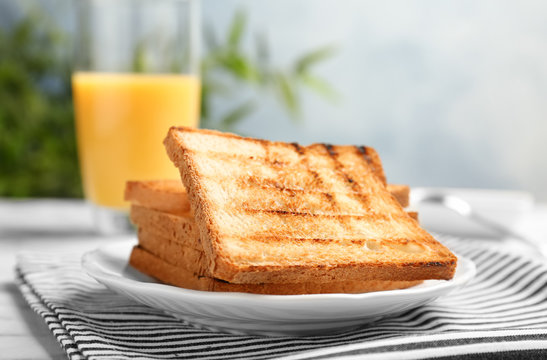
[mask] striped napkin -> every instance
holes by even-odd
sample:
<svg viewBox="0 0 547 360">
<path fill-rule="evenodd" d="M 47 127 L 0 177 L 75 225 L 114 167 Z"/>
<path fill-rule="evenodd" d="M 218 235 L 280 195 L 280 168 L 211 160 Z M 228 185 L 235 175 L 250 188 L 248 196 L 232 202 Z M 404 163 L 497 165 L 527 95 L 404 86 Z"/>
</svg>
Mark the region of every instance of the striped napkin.
<svg viewBox="0 0 547 360">
<path fill-rule="evenodd" d="M 358 330 L 325 336 L 301 337 L 269 337 L 232 335 L 204 330 L 176 319 L 160 310 L 147 307 L 110 291 L 85 274 L 81 268 L 79 255 L 21 254 L 18 260 L 17 273 L 19 288 L 30 305 L 44 320 L 70 359 L 278 359 L 371 358 L 375 359 L 454 358 L 473 355 L 479 359 L 500 358 L 547 358 L 547 266 L 536 260 L 473 245 L 465 240 L 440 239 L 457 252 L 474 260 L 477 266 L 477 276 L 468 286 L 430 304 L 364 326 Z"/>
</svg>

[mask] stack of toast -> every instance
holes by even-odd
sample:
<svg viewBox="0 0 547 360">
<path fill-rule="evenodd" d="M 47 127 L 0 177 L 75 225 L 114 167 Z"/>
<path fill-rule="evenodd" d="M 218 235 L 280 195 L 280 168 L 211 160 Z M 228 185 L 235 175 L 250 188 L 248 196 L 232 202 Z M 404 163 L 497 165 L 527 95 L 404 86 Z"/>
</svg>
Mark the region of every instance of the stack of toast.
<svg viewBox="0 0 547 360">
<path fill-rule="evenodd" d="M 180 171 L 181 180 L 128 182 L 125 198 L 131 202 L 131 219 L 138 228 L 139 243 L 132 251 L 130 262 L 137 269 L 165 283 L 194 290 L 246 292 L 264 294 L 351 293 L 407 288 L 428 279 L 451 279 L 456 266 L 456 257 L 418 225 L 416 214 L 403 210 L 408 204 L 408 186 L 387 184 L 379 156 L 372 148 L 318 144 L 308 146 L 246 138 L 214 131 L 185 128 L 171 128 L 165 141 L 167 153 Z"/>
</svg>

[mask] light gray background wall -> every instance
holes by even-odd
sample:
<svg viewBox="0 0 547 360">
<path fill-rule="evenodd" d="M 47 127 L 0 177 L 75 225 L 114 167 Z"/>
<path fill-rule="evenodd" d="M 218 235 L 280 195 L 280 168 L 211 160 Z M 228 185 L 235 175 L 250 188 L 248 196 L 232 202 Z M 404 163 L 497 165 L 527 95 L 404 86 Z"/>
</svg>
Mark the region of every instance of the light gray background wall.
<svg viewBox="0 0 547 360">
<path fill-rule="evenodd" d="M 332 43 L 339 45 L 339 54 L 318 68 L 318 72 L 330 81 L 343 96 L 338 105 L 329 104 L 312 95 L 304 97 L 304 123 L 294 125 L 270 100 L 239 128 L 247 134 L 267 138 L 304 142 L 358 143 L 374 146 L 380 152 L 390 181 L 408 183 L 415 186 L 446 186 L 521 189 L 531 191 L 541 200 L 547 201 L 547 141 L 547 2 L 539 0 L 516 1 L 424 1 L 300 0 L 254 1 L 206 0 L 202 3 L 203 19 L 221 29 L 227 28 L 233 12 L 241 6 L 249 11 L 252 30 L 266 30 L 277 63 L 287 63 L 297 55 L 321 45 Z"/>
<path fill-rule="evenodd" d="M 240 131 L 253 136 L 306 143 L 319 142 L 362 144 L 373 146 L 380 152 L 390 181 L 419 186 L 445 186 L 514 189 L 531 191 L 539 200 L 547 201 L 547 57 L 547 2 L 540 0 L 513 1 L 509 0 L 414 1 L 392 0 L 383 1 L 363 0 L 202 0 L 202 22 L 212 24 L 219 31 L 227 28 L 235 10 L 242 7 L 249 11 L 251 31 L 265 31 L 268 35 L 276 64 L 286 64 L 302 53 L 325 44 L 338 44 L 339 50 L 337 56 L 320 66 L 317 72 L 329 80 L 341 95 L 341 101 L 335 105 L 323 101 L 315 95 L 304 96 L 304 120 L 298 124 L 292 123 L 274 101 L 267 99 L 259 110 L 239 127 Z M 63 26 L 70 28 L 70 0 L 35 0 L 49 5 Z M 0 7 L 0 21 L 9 21 L 5 14 L 13 0 L 3 0 Z M 230 103 L 218 103 L 218 107 L 229 107 Z"/>
</svg>

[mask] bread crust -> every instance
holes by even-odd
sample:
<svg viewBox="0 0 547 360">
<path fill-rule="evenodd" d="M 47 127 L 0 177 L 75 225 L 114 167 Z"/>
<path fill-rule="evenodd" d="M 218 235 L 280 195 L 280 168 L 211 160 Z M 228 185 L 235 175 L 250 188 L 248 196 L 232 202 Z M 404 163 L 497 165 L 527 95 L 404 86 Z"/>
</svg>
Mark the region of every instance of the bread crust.
<svg viewBox="0 0 547 360">
<path fill-rule="evenodd" d="M 405 208 L 409 206 L 410 193 L 410 188 L 408 185 L 394 184 L 387 184 L 387 189 L 395 198 L 403 208 Z"/>
<path fill-rule="evenodd" d="M 167 238 L 154 232 L 154 229 L 143 228 L 139 228 L 138 235 L 139 247 L 140 247 L 170 264 L 190 272 L 198 276 L 211 276 L 208 272 L 207 262 L 203 250 L 199 250 L 185 245 L 191 242 L 184 239 L 182 241 L 176 238 Z"/>
<path fill-rule="evenodd" d="M 187 216 L 175 215 L 162 212 L 135 205 L 131 209 L 131 219 L 139 228 L 139 242 L 145 242 L 142 247 L 158 256 L 158 253 L 154 251 L 154 247 L 166 247 L 168 241 L 176 244 L 196 250 L 203 264 L 206 264 L 207 259 L 203 252 L 203 248 L 199 239 L 199 234 L 193 218 Z M 206 266 L 202 265 L 203 269 L 198 272 L 192 268 L 186 268 L 202 275 L 211 276 Z M 336 280 L 335 278 L 321 276 L 317 281 L 329 281 Z M 176 248 L 171 248 L 169 252 L 175 257 L 180 256 L 176 253 L 181 250 Z M 296 282 L 304 281 L 301 276 Z M 335 271 L 330 275 L 335 276 Z M 331 271 L 328 268 L 323 271 Z"/>
<path fill-rule="evenodd" d="M 456 267 L 456 257 L 422 228 L 402 208 L 397 201 L 387 190 L 385 184 L 359 147 L 333 146 L 326 144 L 314 144 L 307 147 L 291 144 L 244 138 L 231 134 L 184 128 L 171 128 L 164 143 L 171 159 L 180 170 L 182 181 L 187 191 L 204 250 L 210 264 L 210 273 L 216 278 L 233 283 L 273 283 L 326 282 L 336 280 L 372 280 L 409 281 L 429 279 L 451 279 Z M 275 208 L 252 209 L 253 201 L 263 199 L 283 191 L 290 191 L 305 199 L 298 190 L 298 185 L 310 183 L 309 188 L 318 189 L 332 197 L 337 211 L 325 212 L 310 208 L 300 211 L 285 211 Z M 256 188 L 256 197 L 238 198 L 239 179 L 227 177 L 215 180 L 214 175 L 224 173 L 242 174 L 242 182 L 251 180 L 266 184 L 269 172 L 280 187 Z M 298 179 L 290 169 L 308 169 L 308 177 L 301 170 Z M 250 164 L 242 160 L 246 156 L 251 160 Z M 276 166 L 276 162 L 283 163 L 283 167 Z M 280 155 L 272 158 L 272 152 Z"/>
<path fill-rule="evenodd" d="M 171 180 L 130 181 L 126 183 L 124 198 L 133 204 L 175 214 L 183 214 L 190 213 L 191 209 L 185 190 L 179 178 Z"/>
<path fill-rule="evenodd" d="M 246 286 L 239 284 L 231 284 L 211 278 L 206 265 L 204 252 L 184 245 L 192 242 L 179 238 L 170 239 L 156 233 L 159 227 L 142 227 L 138 229 L 139 248 L 149 254 L 133 255 L 145 262 L 145 265 L 138 260 L 132 260 L 141 271 L 162 281 L 178 286 L 200 290 L 217 291 L 235 291 L 265 294 L 297 294 L 320 293 L 335 293 L 339 292 L 352 293 L 400 289 L 418 285 L 420 281 L 407 282 L 403 281 L 335 281 L 324 283 L 267 284 L 250 284 Z M 166 264 L 157 264 L 162 261 Z"/>
<path fill-rule="evenodd" d="M 187 289 L 222 292 L 236 292 L 279 295 L 293 295 L 327 293 L 360 293 L 408 288 L 419 284 L 422 281 L 350 281 L 326 283 L 296 283 L 274 284 L 233 284 L 204 276 L 198 276 L 186 270 L 168 262 L 140 247 L 136 246 L 132 251 L 129 263 L 138 270 L 162 282 Z"/>
<path fill-rule="evenodd" d="M 199 236 L 199 230 L 193 218 L 188 215 L 175 215 L 138 205 L 132 205 L 130 211 L 130 220 L 140 229 L 146 229 L 166 239 L 173 239 L 187 247 L 202 251 L 204 250 Z"/>
</svg>

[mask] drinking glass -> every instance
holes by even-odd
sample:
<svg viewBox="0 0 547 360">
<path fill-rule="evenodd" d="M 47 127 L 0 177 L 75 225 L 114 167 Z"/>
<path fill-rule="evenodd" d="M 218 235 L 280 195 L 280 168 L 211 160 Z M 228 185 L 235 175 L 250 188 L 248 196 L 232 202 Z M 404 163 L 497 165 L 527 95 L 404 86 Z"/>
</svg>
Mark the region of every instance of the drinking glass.
<svg viewBox="0 0 547 360">
<path fill-rule="evenodd" d="M 198 73 L 198 2 L 190 0 L 78 0 L 78 23 L 74 71 L 72 80 L 79 159 L 85 197 L 92 204 L 98 231 L 104 235 L 128 231 L 127 209 L 128 205 L 123 198 L 125 183 L 129 180 L 146 180 L 178 178 L 178 172 L 167 156 L 162 142 L 170 126 L 198 126 L 200 83 Z"/>
</svg>

